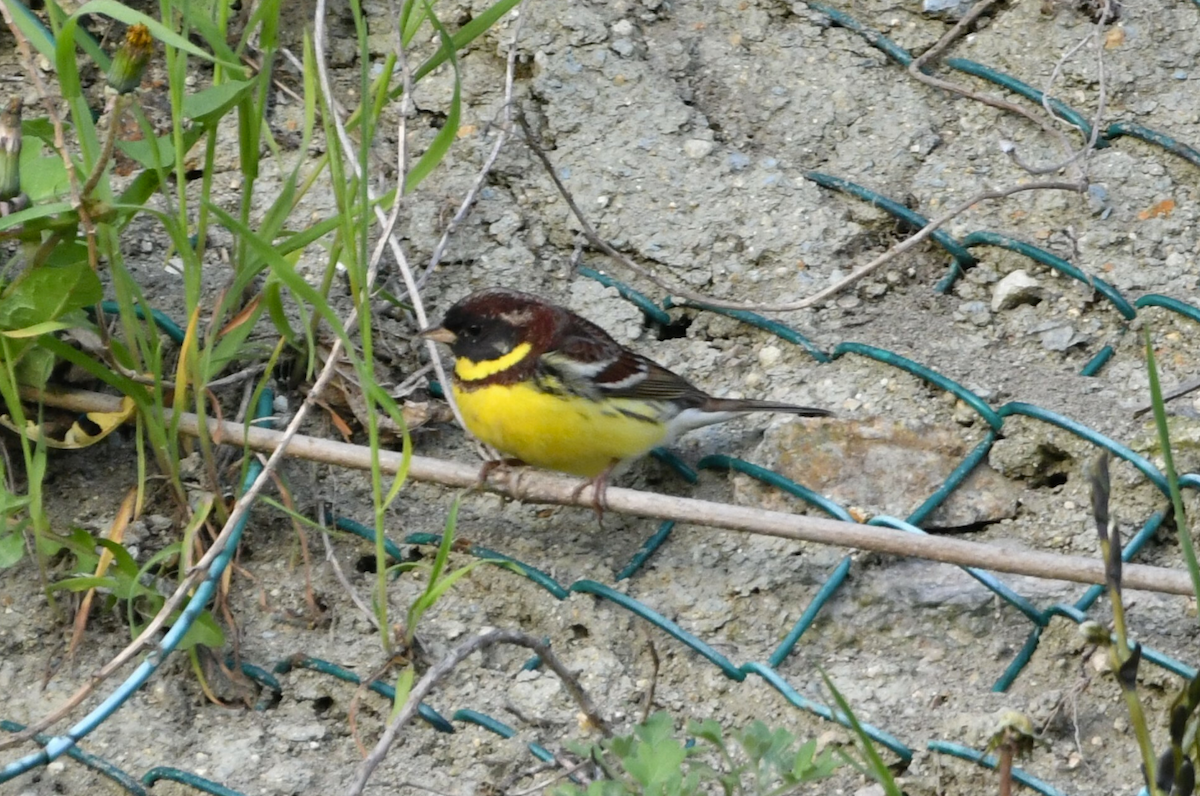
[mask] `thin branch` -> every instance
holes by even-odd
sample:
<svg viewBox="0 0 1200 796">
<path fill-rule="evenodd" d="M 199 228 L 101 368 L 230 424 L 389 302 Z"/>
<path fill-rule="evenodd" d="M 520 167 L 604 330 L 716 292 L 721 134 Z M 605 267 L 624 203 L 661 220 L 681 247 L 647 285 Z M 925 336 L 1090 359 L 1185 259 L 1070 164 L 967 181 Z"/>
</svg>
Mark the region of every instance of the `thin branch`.
<svg viewBox="0 0 1200 796">
<path fill-rule="evenodd" d="M 386 755 L 401 729 L 416 715 L 418 707 L 438 683 L 474 652 L 499 644 L 512 644 L 528 648 L 540 656 L 545 664 L 559 677 L 590 723 L 607 735 L 611 735 L 611 730 L 575 677 L 558 658 L 547 644 L 535 637 L 521 632 L 506 630 L 491 630 L 475 636 L 454 648 L 449 654 L 430 669 L 412 689 L 402 709 L 389 724 L 370 755 L 360 764 L 353 783 L 347 791 L 348 796 L 360 796 L 374 770 Z"/>
<path fill-rule="evenodd" d="M 939 228 L 980 202 L 1004 198 L 1018 193 L 1035 190 L 1064 190 L 1080 193 L 1086 190 L 1086 182 L 1043 181 L 1016 185 L 1005 189 L 983 191 L 971 197 L 930 222 L 919 231 L 870 262 L 862 266 L 837 283 L 797 303 L 797 309 L 814 305 L 829 298 L 854 284 L 880 267 L 921 243 Z"/>
<path fill-rule="evenodd" d="M 923 536 L 892 529 L 609 486 L 606 495 L 608 510 L 623 514 L 836 546 L 861 549 L 1050 579 L 1102 585 L 1106 583 L 1104 563 L 1094 558 L 1002 549 L 992 545 L 947 537 Z M 482 486 L 477 465 L 413 455 L 409 464 L 409 478 L 456 488 L 476 487 L 525 502 L 593 508 L 592 488 L 579 489 L 579 480 L 528 468 L 496 469 Z M 372 464 L 369 447 L 294 434 L 290 439 L 289 454 L 302 459 L 367 471 Z M 1127 564 L 1122 577 L 1126 588 L 1183 595 L 1194 595 L 1189 575 L 1184 570 Z M 208 418 L 209 433 L 225 444 L 272 452 L 283 442 L 283 432 Z M 76 411 L 118 411 L 120 397 L 88 392 L 56 393 L 22 389 L 22 398 Z M 385 473 L 394 473 L 404 461 L 402 452 L 381 450 L 378 464 Z M 191 412 L 177 415 L 179 433 L 197 436 L 200 420 Z M 175 423 L 176 417 L 169 412 L 165 419 Z"/>
<path fill-rule="evenodd" d="M 939 41 L 910 63 L 908 68 L 910 72 L 920 72 L 928 64 L 941 57 L 954 41 L 961 37 L 967 30 L 985 12 L 998 2 L 998 0 L 982 0 L 973 5 L 951 30 L 944 34 Z"/>
<path fill-rule="evenodd" d="M 1096 112 L 1091 123 L 1091 132 L 1085 144 L 1061 162 L 1044 166 L 1034 166 L 1027 164 L 1017 155 L 1015 146 L 1005 147 L 1005 151 L 1016 165 L 1032 175 L 1039 175 L 1055 173 L 1083 159 L 1085 163 L 1080 169 L 1081 175 L 1086 173 L 1086 161 L 1095 150 L 1100 135 L 1103 119 L 1107 109 L 1107 95 L 1102 34 L 1104 27 L 1110 19 L 1112 13 L 1111 0 L 1105 0 L 1104 8 L 1091 33 L 1081 39 L 1059 58 L 1042 92 L 1042 104 L 1047 113 L 1054 115 L 1050 103 L 1052 87 L 1059 77 L 1066 62 L 1091 39 L 1095 44 L 1097 52 L 1098 87 Z"/>
<path fill-rule="evenodd" d="M 329 538 L 328 533 L 323 531 L 321 535 L 323 540 L 326 554 L 326 561 L 334 572 L 336 578 L 353 603 L 367 619 L 376 631 L 380 629 L 378 620 L 347 579 L 337 559 Z"/>
<path fill-rule="evenodd" d="M 1042 100 L 1049 118 L 1045 118 L 1021 106 L 988 94 L 976 92 L 966 87 L 924 72 L 923 68 L 937 59 L 960 37 L 975 20 L 999 0 L 982 0 L 972 7 L 967 14 L 930 49 L 910 63 L 907 70 L 911 77 L 923 83 L 973 100 L 1022 117 L 1037 125 L 1044 131 L 1056 139 L 1065 153 L 1070 153 L 1072 148 L 1065 134 L 1051 120 L 1059 118 L 1051 109 L 1045 94 Z M 1004 149 L 1017 165 L 1032 173 L 1051 173 L 1074 162 L 1075 158 L 1071 156 L 1062 164 L 1046 172 L 1023 164 L 1015 152 L 1015 145 Z"/>
</svg>

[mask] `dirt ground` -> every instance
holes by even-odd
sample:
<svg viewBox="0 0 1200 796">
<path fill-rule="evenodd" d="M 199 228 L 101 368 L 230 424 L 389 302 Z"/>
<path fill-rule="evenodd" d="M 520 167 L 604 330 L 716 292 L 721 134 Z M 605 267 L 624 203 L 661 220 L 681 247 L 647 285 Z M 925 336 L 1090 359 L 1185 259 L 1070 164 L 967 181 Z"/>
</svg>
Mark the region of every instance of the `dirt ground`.
<svg viewBox="0 0 1200 796">
<path fill-rule="evenodd" d="M 856 34 L 801 3 L 527 0 L 516 94 L 562 177 L 603 238 L 644 266 L 714 297 L 755 302 L 796 301 L 834 282 L 902 238 L 904 231 L 887 213 L 805 179 L 811 169 L 858 183 L 932 217 L 980 192 L 1035 179 L 1012 162 L 1002 142 L 1036 165 L 1062 160 L 1056 140 L 1017 116 L 922 84 Z M 915 753 L 901 781 L 909 795 L 995 793 L 995 774 L 926 748 L 934 740 L 984 748 L 1002 709 L 1027 713 L 1044 740 L 1020 766 L 1067 794 L 1134 794 L 1141 785 L 1137 749 L 1120 695 L 1069 621 L 1053 619 L 1031 661 L 1005 694 L 990 690 L 1024 644 L 1033 625 L 955 567 L 854 552 L 850 576 L 777 671 L 801 696 L 828 703 L 816 667 L 826 670 L 863 720 L 895 736 Z M 948 394 L 892 366 L 852 352 L 820 365 L 801 348 L 718 314 L 675 309 L 668 331 L 648 327 L 637 308 L 574 270 L 579 226 L 519 134 L 507 144 L 474 210 L 424 294 L 438 313 L 471 290 L 497 284 L 529 289 L 572 307 L 707 390 L 829 407 L 838 418 L 817 424 L 829 438 L 875 429 L 892 447 L 870 494 L 838 490 L 837 474 L 821 490 L 866 512 L 911 513 L 945 473 L 920 481 L 926 455 L 895 441 L 919 437 L 954 464 L 986 435 L 986 423 Z M 818 308 L 776 315 L 827 352 L 847 340 L 893 351 L 964 385 L 993 406 L 1026 401 L 1089 426 L 1157 461 L 1149 418 L 1133 414 L 1148 398 L 1140 329 L 1148 327 L 1167 386 L 1200 376 L 1196 324 L 1163 309 L 1143 308 L 1131 323 L 1091 287 L 994 246 L 974 249 L 979 262 L 944 295 L 933 290 L 951 262 L 942 249 L 924 244 Z M 515 504 L 476 494 L 465 499 L 458 527 L 468 539 L 539 567 L 563 583 L 595 579 L 641 601 L 739 664 L 767 659 L 847 551 L 685 526 L 630 580 L 614 578 L 657 524 L 611 515 L 601 533 L 590 511 Z M 419 629 L 430 660 L 485 627 L 512 628 L 548 638 L 611 720 L 623 727 L 638 719 L 653 681 L 654 707 L 735 727 L 757 718 L 826 743 L 847 740 L 844 730 L 795 707 L 757 675 L 736 683 L 687 647 L 611 602 L 576 592 L 563 602 L 507 570 L 481 567 L 452 590 Z M 263 712 L 206 701 L 184 657 L 179 657 L 81 745 L 137 777 L 155 765 L 177 765 L 250 795 L 341 793 L 360 758 L 347 723 L 354 687 L 305 670 L 281 675 L 282 699 Z M 1038 244 L 1134 299 L 1152 293 L 1198 303 L 1197 167 L 1152 145 L 1123 137 L 1087 157 L 1088 192 L 1037 191 L 979 204 L 946 226 L 952 236 L 989 229 Z M 530 740 L 554 750 L 580 733 L 573 704 L 550 672 L 522 672 L 523 651 L 502 649 L 471 658 L 427 702 L 445 716 L 472 708 L 516 728 L 510 741 L 460 720 L 451 736 L 414 724 L 373 777 L 369 793 L 415 792 L 405 782 L 460 796 L 534 784 Z M 1095 40 L 1061 64 L 1053 93 L 1090 119 L 1104 93 L 1103 125 L 1124 120 L 1200 145 L 1200 8 L 1193 3 L 1131 0 L 1099 35 L 1106 79 L 1098 80 Z M 379 641 L 334 576 L 315 539 L 312 585 L 327 615 L 316 628 L 306 618 L 305 577 L 290 524 L 261 507 L 247 532 L 232 599 L 244 660 L 266 667 L 300 652 L 368 674 L 382 663 Z M 1084 469 L 1096 448 L 1041 421 L 1011 416 L 989 458 L 1004 505 L 959 526 L 968 539 L 1016 548 L 1095 555 Z M 0 718 L 29 723 L 57 705 L 129 639 L 120 617 L 96 616 L 83 652 L 44 685 L 44 672 L 59 663 L 70 629 L 52 615 L 28 561 L 0 578 Z M 464 131 L 444 166 L 414 196 L 400 225 L 414 262 L 422 264 L 493 142 L 513 21 L 508 19 L 462 57 Z M 1004 3 L 949 51 L 1044 88 L 1064 55 L 1094 31 L 1090 9 L 1057 0 Z M 47 487 L 58 527 L 106 528 L 136 474 L 133 444 L 118 437 L 104 451 L 54 455 Z M 797 421 L 760 416 L 694 433 L 676 449 L 688 461 L 724 452 L 769 465 L 796 458 Z M 1190 665 L 1199 661 L 1194 600 L 1130 591 L 1130 627 L 1144 644 Z M 743 477 L 707 472 L 691 487 L 652 461 L 625 477 L 627 486 L 803 511 L 799 501 L 760 490 Z M 368 522 L 370 484 L 359 474 L 294 461 L 283 469 L 295 492 Z M 905 5 L 856 0 L 836 8 L 920 53 L 953 25 Z M 128 248 L 152 302 L 169 312 L 181 305 L 181 286 L 164 268 L 165 239 L 148 223 L 133 229 Z M 388 515 L 391 536 L 440 531 L 453 494 L 413 483 Z M 108 793 L 116 786 L 65 759 L 4 786 L 17 795 Z M 1130 464 L 1114 466 L 1114 510 L 1127 537 L 1166 501 Z M 1144 663 L 1141 690 L 1162 749 L 1166 709 L 1182 680 Z M 414 144 L 427 139 L 452 87 L 445 67 L 418 87 Z M 384 321 L 396 383 L 421 364 L 410 324 Z M 473 460 L 457 429 L 434 424 L 417 432 L 418 453 Z M 1009 576 L 1003 580 L 1041 608 L 1079 598 L 1082 587 Z M 1193 398 L 1174 401 L 1181 472 L 1197 471 Z M 368 546 L 339 537 L 334 551 L 358 593 L 367 595 L 373 576 L 356 568 Z M 666 294 L 584 246 L 579 264 L 613 274 L 659 300 Z M 1182 567 L 1172 526 L 1159 532 L 1138 561 Z M 371 743 L 390 706 L 372 694 L 358 704 L 359 729 Z M 1003 278 L 1020 269 L 1035 281 L 1011 306 L 993 307 Z M 811 793 L 873 793 L 862 779 L 845 773 Z M 423 583 L 405 575 L 388 595 L 398 617 Z M 1035 108 L 1034 104 L 940 66 L 943 78 Z M 444 20 L 466 20 L 486 3 L 439 3 Z M 144 556 L 176 530 L 145 522 Z M 1092 378 L 1079 372 L 1106 344 L 1116 355 Z M 218 197 L 235 200 L 234 174 L 217 175 Z M 0 60 L 8 74 L 22 74 L 5 37 Z M 870 441 L 846 469 L 881 460 Z M 326 254 L 315 249 L 299 266 L 317 275 Z M 331 198 L 314 196 L 303 213 L 329 213 Z M 385 8 L 367 7 L 386 33 Z M 279 120 L 300 111 L 281 99 Z M 213 252 L 213 285 L 224 265 Z M 334 434 L 318 420 L 307 433 Z"/>
</svg>

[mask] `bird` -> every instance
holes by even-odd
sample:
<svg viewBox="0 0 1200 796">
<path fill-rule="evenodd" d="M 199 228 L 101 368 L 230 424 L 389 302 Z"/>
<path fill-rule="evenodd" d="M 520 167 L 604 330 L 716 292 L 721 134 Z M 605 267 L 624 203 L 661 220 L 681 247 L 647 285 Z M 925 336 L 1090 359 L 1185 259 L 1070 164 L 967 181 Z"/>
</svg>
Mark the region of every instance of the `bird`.
<svg viewBox="0 0 1200 796">
<path fill-rule="evenodd" d="M 669 444 L 687 431 L 753 412 L 776 412 L 808 417 L 830 416 L 829 410 L 778 402 L 714 397 L 668 369 L 618 343 L 600 326 L 569 310 L 531 294 L 495 286 L 471 294 L 452 305 L 439 326 L 422 330 L 419 337 L 447 345 L 454 359 L 452 392 L 467 430 L 508 458 L 483 464 L 480 481 L 498 464 L 523 464 L 586 478 L 574 494 L 576 500 L 586 486 L 593 485 L 593 507 L 602 521 L 608 481 L 656 447 Z"/>
</svg>

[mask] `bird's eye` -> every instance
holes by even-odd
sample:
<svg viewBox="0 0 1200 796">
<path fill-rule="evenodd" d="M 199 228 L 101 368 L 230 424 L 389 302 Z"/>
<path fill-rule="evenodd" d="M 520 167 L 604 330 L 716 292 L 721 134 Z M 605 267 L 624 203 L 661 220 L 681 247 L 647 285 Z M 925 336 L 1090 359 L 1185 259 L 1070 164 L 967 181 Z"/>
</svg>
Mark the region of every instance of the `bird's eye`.
<svg viewBox="0 0 1200 796">
<path fill-rule="evenodd" d="M 472 324 L 467 327 L 467 332 L 468 336 L 475 337 L 480 335 L 482 331 L 481 325 L 476 324 Z"/>
</svg>

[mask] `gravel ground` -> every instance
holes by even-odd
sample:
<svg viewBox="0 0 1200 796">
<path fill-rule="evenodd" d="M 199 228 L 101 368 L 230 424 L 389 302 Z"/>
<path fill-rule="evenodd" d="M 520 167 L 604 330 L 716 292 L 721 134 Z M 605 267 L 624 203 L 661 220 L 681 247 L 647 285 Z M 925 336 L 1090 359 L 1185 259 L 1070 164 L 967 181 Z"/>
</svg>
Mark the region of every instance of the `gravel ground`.
<svg viewBox="0 0 1200 796">
<path fill-rule="evenodd" d="M 752 302 L 796 301 L 835 282 L 900 240 L 905 231 L 885 212 L 804 178 L 812 169 L 860 184 L 932 218 L 975 194 L 1032 179 L 1003 150 L 1007 140 L 1027 163 L 1060 162 L 1058 141 L 1021 117 L 921 84 L 865 41 L 804 4 L 761 0 L 691 3 L 528 0 L 516 96 L 564 181 L 601 236 L 645 268 L 708 296 Z M 909 514 L 989 429 L 962 401 L 899 369 L 854 352 L 820 365 L 801 348 L 717 313 L 675 310 L 670 328 L 648 327 L 632 304 L 575 271 L 580 227 L 519 134 L 504 148 L 476 207 L 431 278 L 424 298 L 438 312 L 469 291 L 496 283 L 535 291 L 585 314 L 623 341 L 713 392 L 831 407 L 838 418 L 814 423 L 759 416 L 693 433 L 676 450 L 687 462 L 719 452 L 784 469 L 862 514 Z M 995 793 L 995 774 L 926 749 L 938 739 L 983 748 L 1004 708 L 1027 713 L 1044 738 L 1021 766 L 1068 794 L 1132 794 L 1141 786 L 1136 745 L 1117 689 L 1069 621 L 1051 620 L 1031 661 L 1005 694 L 990 690 L 1025 642 L 1032 624 L 956 567 L 853 552 L 849 577 L 777 671 L 801 696 L 827 703 L 816 667 L 828 672 L 862 719 L 890 733 L 915 752 L 901 782 L 909 794 Z M 951 262 L 941 249 L 925 244 L 818 307 L 775 315 L 827 351 L 847 341 L 888 349 L 959 382 L 995 407 L 1018 400 L 1064 415 L 1158 460 L 1148 420 L 1133 413 L 1148 398 L 1141 329 L 1148 328 L 1167 386 L 1200 376 L 1194 323 L 1162 309 L 1142 309 L 1131 323 L 1092 287 L 999 247 L 975 248 L 979 262 L 945 294 L 933 290 Z M 609 516 L 601 533 L 590 511 L 508 503 L 474 494 L 463 501 L 460 534 L 544 570 L 564 584 L 593 579 L 641 601 L 738 664 L 767 659 L 848 551 L 685 526 L 631 579 L 614 578 L 656 525 L 640 518 Z M 795 707 L 757 675 L 738 683 L 682 644 L 610 601 L 575 592 L 562 601 L 505 569 L 482 567 L 454 587 L 420 626 L 428 661 L 479 630 L 499 626 L 547 637 L 615 724 L 637 721 L 653 683 L 654 708 L 736 727 L 756 718 L 828 744 L 847 741 L 846 732 Z M 244 710 L 235 686 L 216 679 L 233 709 L 212 705 L 180 657 L 82 744 L 136 776 L 156 765 L 178 765 L 248 794 L 342 793 L 360 757 L 349 726 L 354 687 L 305 670 L 282 675 L 283 697 L 267 711 Z M 949 51 L 1043 88 L 1058 68 L 1053 94 L 1091 118 L 1101 97 L 1097 55 L 1105 69 L 1103 124 L 1126 121 L 1200 144 L 1200 8 L 1190 3 L 1127 3 L 1096 39 L 1090 10 L 1067 3 L 1023 1 L 998 7 Z M 1036 191 L 978 204 L 945 227 L 952 236 L 992 230 L 1040 245 L 1134 300 L 1155 293 L 1197 303 L 1196 165 L 1126 136 L 1086 157 L 1088 192 Z M 511 740 L 459 721 L 452 736 L 414 725 L 373 778 L 369 793 L 397 792 L 408 782 L 459 796 L 533 784 L 530 740 L 556 750 L 580 733 L 575 708 L 552 673 L 523 671 L 524 650 L 496 649 L 470 659 L 428 701 L 446 716 L 466 707 L 497 717 L 518 730 Z M 1095 555 L 1084 467 L 1096 451 L 1089 443 L 1039 420 L 1008 416 L 973 494 L 937 527 L 1012 548 Z M 268 667 L 300 651 L 369 674 L 383 662 L 378 639 L 314 546 L 311 584 L 325 615 L 312 622 L 296 538 L 283 518 L 263 507 L 249 529 L 231 599 L 244 660 Z M 52 613 L 28 561 L 0 579 L 0 681 L 4 718 L 27 723 L 56 706 L 129 638 L 121 616 L 99 614 L 77 659 L 61 663 L 70 628 Z M 447 163 L 415 193 L 400 225 L 414 262 L 422 264 L 495 139 L 511 19 L 462 58 L 463 131 Z M 101 458 L 90 452 L 54 455 L 47 487 L 58 527 L 106 528 L 136 474 L 133 444 L 113 439 Z M 1130 591 L 1130 625 L 1144 644 L 1188 663 L 1197 661 L 1195 601 Z M 624 478 L 627 486 L 798 511 L 803 505 L 739 477 L 707 471 L 691 486 L 651 461 Z M 953 24 L 905 6 L 858 0 L 838 9 L 920 53 Z M 284 469 L 297 495 L 331 500 L 348 517 L 370 518 L 369 484 L 358 474 L 297 462 Z M 163 270 L 166 241 L 149 223 L 131 229 L 129 247 L 150 299 L 169 312 L 183 305 L 178 284 Z M 440 531 L 453 496 L 438 487 L 409 485 L 387 517 L 391 536 Z M 1114 509 L 1127 536 L 1166 502 L 1130 464 L 1114 466 Z M 108 782 L 67 760 L 18 778 L 5 793 L 109 793 Z M 413 146 L 432 136 L 453 85 L 445 67 L 419 85 Z M 1146 663 L 1141 688 L 1159 745 L 1179 678 Z M 472 461 L 473 453 L 453 426 L 433 422 L 416 433 L 418 452 Z M 397 383 L 421 363 L 409 324 L 382 321 Z M 1200 470 L 1193 439 L 1197 404 L 1188 396 L 1173 403 L 1181 471 Z M 1081 587 L 1009 576 L 1003 580 L 1042 608 L 1079 598 Z M 358 568 L 367 546 L 339 538 L 333 548 L 354 589 L 366 596 L 373 577 Z M 657 300 L 667 293 L 584 246 L 578 263 L 622 278 Z M 1181 567 L 1173 528 L 1158 532 L 1139 561 Z M 357 702 L 358 731 L 370 744 L 389 708 L 367 694 Z M 144 557 L 176 534 L 172 517 L 142 523 Z M 407 574 L 391 585 L 392 616 L 399 616 L 424 584 Z M 938 75 L 979 91 L 1037 106 L 941 66 Z M 859 778 L 845 774 L 811 792 L 872 793 Z M 484 2 L 438 5 L 443 19 L 464 21 L 485 8 Z M 1116 353 L 1095 377 L 1078 374 L 1106 344 Z M 217 200 L 235 200 L 234 173 L 216 175 Z M 327 255 L 315 249 L 298 267 L 316 279 Z M 328 215 L 333 199 L 316 194 L 301 213 Z M 0 63 L 20 75 L 7 38 L 0 38 Z M 276 124 L 300 112 L 281 99 Z M 215 252 L 210 285 L 226 281 Z M 383 4 L 367 10 L 386 29 Z M 307 432 L 334 434 L 318 421 Z"/>
</svg>

